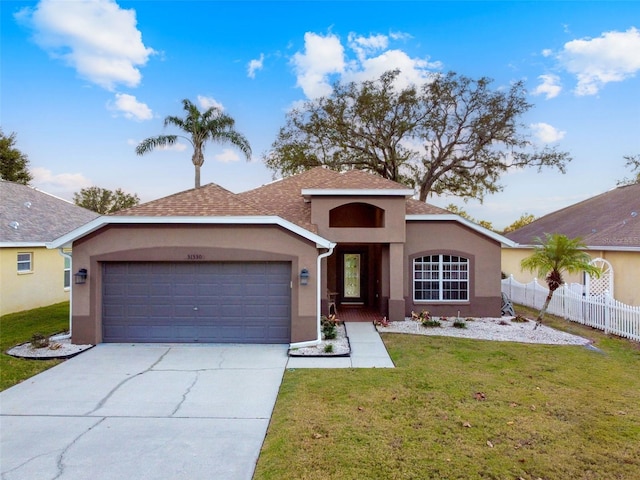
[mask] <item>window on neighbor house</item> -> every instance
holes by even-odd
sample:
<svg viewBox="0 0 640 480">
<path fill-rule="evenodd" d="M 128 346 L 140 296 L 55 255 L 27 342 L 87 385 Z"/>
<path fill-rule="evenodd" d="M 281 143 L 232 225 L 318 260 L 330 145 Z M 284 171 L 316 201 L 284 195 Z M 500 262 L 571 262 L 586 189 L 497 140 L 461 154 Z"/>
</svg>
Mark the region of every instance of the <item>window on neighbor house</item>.
<svg viewBox="0 0 640 480">
<path fill-rule="evenodd" d="M 71 272 L 71 261 L 68 257 L 64 257 L 64 288 L 66 289 L 70 288 Z"/>
<path fill-rule="evenodd" d="M 437 254 L 415 258 L 413 262 L 413 279 L 414 301 L 469 301 L 469 259 L 453 255 Z"/>
<path fill-rule="evenodd" d="M 17 273 L 27 273 L 33 271 L 32 258 L 32 253 L 17 253 Z"/>
</svg>

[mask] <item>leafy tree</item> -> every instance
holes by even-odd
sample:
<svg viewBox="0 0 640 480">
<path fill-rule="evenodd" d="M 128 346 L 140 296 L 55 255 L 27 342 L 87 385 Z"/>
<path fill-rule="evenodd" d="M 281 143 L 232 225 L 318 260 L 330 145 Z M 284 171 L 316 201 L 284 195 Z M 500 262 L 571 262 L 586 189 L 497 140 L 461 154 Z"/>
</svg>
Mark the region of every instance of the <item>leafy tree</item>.
<svg viewBox="0 0 640 480">
<path fill-rule="evenodd" d="M 640 153 L 635 155 L 630 155 L 622 157 L 626 160 L 625 166 L 630 168 L 633 173 L 635 171 L 636 177 L 631 179 L 627 178 L 617 182 L 618 186 L 626 185 L 630 185 L 640 183 Z"/>
<path fill-rule="evenodd" d="M 140 200 L 136 194 L 127 194 L 120 189 L 113 191 L 95 186 L 81 189 L 80 192 L 74 193 L 73 198 L 74 203 L 79 206 L 96 212 L 100 214 L 110 214 L 126 208 L 129 208 L 139 204 Z"/>
<path fill-rule="evenodd" d="M 143 140 L 136 148 L 136 154 L 141 155 L 149 152 L 158 147 L 164 147 L 172 145 L 180 138 L 186 139 L 193 147 L 192 163 L 195 167 L 195 187 L 200 188 L 200 171 L 204 161 L 204 149 L 207 141 L 222 143 L 229 143 L 240 149 L 249 160 L 251 156 L 251 148 L 247 139 L 234 129 L 235 121 L 232 117 L 222 112 L 220 108 L 213 106 L 202 112 L 188 99 L 182 100 L 185 117 L 167 116 L 164 120 L 164 127 L 172 125 L 182 130 L 188 135 L 160 135 Z"/>
<path fill-rule="evenodd" d="M 417 189 L 420 200 L 425 201 L 429 194 L 451 194 L 464 198 L 483 199 L 486 194 L 500 191 L 499 176 L 511 168 L 538 167 L 556 167 L 563 173 L 570 156 L 549 146 L 538 151 L 523 133 L 519 118 L 533 106 L 525 101 L 526 93 L 522 82 L 515 83 L 507 90 L 490 90 L 491 80 L 486 78 L 475 80 L 453 73 L 442 75 L 436 74 L 421 87 L 411 86 L 400 89 L 395 84 L 399 70 L 385 72 L 378 80 L 359 83 L 336 84 L 331 95 L 306 102 L 304 106 L 288 113 L 285 126 L 281 128 L 271 150 L 264 157 L 266 165 L 274 171 L 290 175 L 322 164 L 336 170 L 363 169 Z"/>
<path fill-rule="evenodd" d="M 483 227 L 489 230 L 495 231 L 491 222 L 483 220 L 478 220 L 469 215 L 464 209 L 453 204 L 449 204 L 444 208 L 447 210 L 462 217 Z"/>
<path fill-rule="evenodd" d="M 27 185 L 33 178 L 28 169 L 29 161 L 27 155 L 23 153 L 15 147 L 15 142 L 16 134 L 12 133 L 7 137 L 0 128 L 0 169 L 1 179 Z"/>
<path fill-rule="evenodd" d="M 583 271 L 592 276 L 599 277 L 602 271 L 591 263 L 591 257 L 584 251 L 585 245 L 580 238 L 570 239 L 566 236 L 561 234 L 545 234 L 544 241 L 538 237 L 534 240 L 539 244 L 534 247 L 534 253 L 521 261 L 521 267 L 525 270 L 538 273 L 539 277 L 544 277 L 549 288 L 549 292 L 536 320 L 536 328 L 541 324 L 554 293 L 564 283 L 563 272 L 576 273 Z"/>
<path fill-rule="evenodd" d="M 524 213 L 519 219 L 515 221 L 504 229 L 503 233 L 508 233 L 514 231 L 527 225 L 531 223 L 537 219 L 533 214 Z"/>
</svg>

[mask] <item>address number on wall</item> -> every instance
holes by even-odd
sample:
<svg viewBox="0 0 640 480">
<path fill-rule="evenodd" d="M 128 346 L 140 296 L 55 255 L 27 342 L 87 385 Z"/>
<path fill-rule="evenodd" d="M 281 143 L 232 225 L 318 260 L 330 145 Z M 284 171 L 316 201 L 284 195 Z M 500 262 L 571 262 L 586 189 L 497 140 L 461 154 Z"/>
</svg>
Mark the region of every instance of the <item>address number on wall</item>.
<svg viewBox="0 0 640 480">
<path fill-rule="evenodd" d="M 204 258 L 205 257 L 201 254 L 188 254 L 187 257 L 188 260 L 203 260 Z"/>
</svg>

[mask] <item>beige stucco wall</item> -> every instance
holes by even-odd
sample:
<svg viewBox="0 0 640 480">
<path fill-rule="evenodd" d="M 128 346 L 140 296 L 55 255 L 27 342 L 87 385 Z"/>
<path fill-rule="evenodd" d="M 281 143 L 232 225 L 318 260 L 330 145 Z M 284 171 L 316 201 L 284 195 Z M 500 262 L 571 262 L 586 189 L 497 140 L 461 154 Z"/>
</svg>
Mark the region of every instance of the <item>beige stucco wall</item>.
<svg viewBox="0 0 640 480">
<path fill-rule="evenodd" d="M 316 304 L 317 273 L 316 269 L 318 252 L 315 244 L 276 226 L 182 226 L 111 226 L 95 232 L 74 244 L 74 269 L 88 268 L 88 279 L 85 285 L 74 285 L 73 298 L 73 342 L 78 343 L 100 343 L 102 339 L 101 318 L 101 262 L 112 261 L 159 261 L 174 262 L 192 261 L 190 256 L 197 255 L 200 261 L 290 261 L 292 274 L 291 343 L 316 339 Z M 300 286 L 299 273 L 302 268 L 309 270 L 310 276 L 308 285 Z"/>
<path fill-rule="evenodd" d="M 403 288 L 407 316 L 412 310 L 417 311 L 425 309 L 438 316 L 456 316 L 459 310 L 461 316 L 482 316 L 499 317 L 501 306 L 500 261 L 501 249 L 499 243 L 454 221 L 431 221 L 429 222 L 407 222 L 407 238 L 405 249 L 404 283 Z M 413 258 L 430 254 L 449 254 L 463 256 L 471 261 L 470 282 L 470 300 L 463 302 L 413 302 L 412 267 Z"/>
<path fill-rule="evenodd" d="M 406 201 L 404 197 L 387 197 L 365 196 L 355 198 L 347 196 L 323 197 L 319 196 L 313 198 L 311 206 L 311 222 L 317 226 L 319 235 L 338 243 L 382 243 L 405 242 L 405 219 Z M 384 211 L 384 226 L 379 228 L 333 228 L 329 227 L 330 210 L 354 202 L 373 205 Z"/>
<path fill-rule="evenodd" d="M 614 290 L 613 295 L 615 299 L 627 305 L 640 306 L 640 252 L 629 252 L 588 250 L 589 255 L 593 258 L 602 258 L 608 261 L 612 266 L 614 278 Z M 501 254 L 502 262 L 502 272 L 508 276 L 513 275 L 514 279 L 521 283 L 530 283 L 538 274 L 521 270 L 520 261 L 532 254 L 532 249 L 520 248 L 510 248 L 504 247 Z M 581 274 L 567 275 L 563 276 L 567 283 L 584 283 Z M 539 279 L 540 284 L 544 286 L 544 279 Z"/>
<path fill-rule="evenodd" d="M 69 289 L 64 289 L 64 259 L 57 250 L 49 250 L 44 247 L 26 247 L 14 248 L 0 248 L 0 315 L 41 307 L 69 300 Z M 17 273 L 17 253 L 32 253 L 32 271 L 28 273 Z"/>
</svg>

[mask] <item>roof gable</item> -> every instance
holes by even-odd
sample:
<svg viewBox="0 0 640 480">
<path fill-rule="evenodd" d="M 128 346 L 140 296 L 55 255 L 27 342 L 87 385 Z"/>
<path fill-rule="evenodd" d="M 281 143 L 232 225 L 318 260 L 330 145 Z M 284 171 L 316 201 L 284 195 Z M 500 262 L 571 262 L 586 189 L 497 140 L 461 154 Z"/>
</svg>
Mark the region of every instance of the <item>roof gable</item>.
<svg viewBox="0 0 640 480">
<path fill-rule="evenodd" d="M 237 216 L 264 215 L 265 211 L 248 199 L 244 199 L 218 185 L 212 183 L 199 188 L 191 189 L 123 210 L 117 212 L 112 215 L 120 216 Z"/>
<path fill-rule="evenodd" d="M 507 238 L 524 245 L 534 244 L 536 237 L 543 238 L 546 233 L 557 233 L 565 235 L 571 238 L 580 237 L 587 246 L 598 247 L 640 247 L 640 183 L 616 188 L 544 216 L 525 226 L 513 232 L 506 234 Z"/>
<path fill-rule="evenodd" d="M 54 196 L 29 186 L 3 180 L 0 183 L 0 243 L 17 244 L 42 244 L 53 240 L 85 224 L 99 216 L 97 213 L 78 206 L 66 200 Z"/>
</svg>

